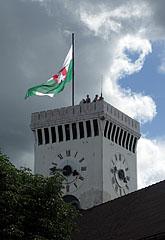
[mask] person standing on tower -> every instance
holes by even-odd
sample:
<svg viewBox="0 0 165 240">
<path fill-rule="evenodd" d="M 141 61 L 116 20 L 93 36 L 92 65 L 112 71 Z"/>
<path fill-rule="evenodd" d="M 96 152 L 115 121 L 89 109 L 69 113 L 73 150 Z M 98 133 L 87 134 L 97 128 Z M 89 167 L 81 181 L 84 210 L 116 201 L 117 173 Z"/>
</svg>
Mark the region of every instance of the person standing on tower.
<svg viewBox="0 0 165 240">
<path fill-rule="evenodd" d="M 86 103 L 86 100 L 84 98 L 80 101 L 79 105 L 80 103 L 80 105 Z"/>
<path fill-rule="evenodd" d="M 93 101 L 93 102 L 97 102 L 98 100 L 98 95 L 95 95 L 95 97 Z"/>
<path fill-rule="evenodd" d="M 90 103 L 91 101 L 91 100 L 88 94 L 86 98 L 86 103 Z"/>
</svg>

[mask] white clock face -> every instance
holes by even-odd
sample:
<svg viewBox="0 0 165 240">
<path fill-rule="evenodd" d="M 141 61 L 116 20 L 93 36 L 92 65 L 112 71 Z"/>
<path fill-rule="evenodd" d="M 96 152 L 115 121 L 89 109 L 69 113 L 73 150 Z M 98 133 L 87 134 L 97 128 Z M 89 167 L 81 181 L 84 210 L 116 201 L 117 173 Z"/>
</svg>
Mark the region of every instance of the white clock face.
<svg viewBox="0 0 165 240">
<path fill-rule="evenodd" d="M 87 172 L 87 164 L 85 158 L 77 151 L 72 149 L 68 149 L 64 151 L 59 153 L 56 157 L 55 162 L 57 165 L 57 169 L 59 169 L 63 170 L 63 174 L 65 178 L 64 182 L 63 183 L 64 188 L 63 190 L 64 194 L 69 194 L 75 191 L 84 183 Z"/>
<path fill-rule="evenodd" d="M 111 159 L 110 175 L 113 187 L 116 192 L 118 196 L 122 196 L 128 193 L 129 193 L 129 184 L 130 180 L 129 169 L 128 164 L 124 156 L 120 153 L 115 153 L 117 154 L 114 154 L 112 161 Z"/>
</svg>

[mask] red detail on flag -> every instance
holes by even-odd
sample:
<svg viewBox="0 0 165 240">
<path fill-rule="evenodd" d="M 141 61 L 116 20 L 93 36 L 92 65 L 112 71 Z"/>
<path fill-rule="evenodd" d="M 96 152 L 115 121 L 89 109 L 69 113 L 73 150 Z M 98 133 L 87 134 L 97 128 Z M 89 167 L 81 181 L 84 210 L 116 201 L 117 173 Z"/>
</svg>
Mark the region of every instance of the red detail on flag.
<svg viewBox="0 0 165 240">
<path fill-rule="evenodd" d="M 58 74 L 55 74 L 53 77 L 53 78 L 56 83 L 58 83 L 58 79 L 57 81 L 58 78 Z"/>
<path fill-rule="evenodd" d="M 65 66 L 64 68 L 59 71 L 58 73 L 53 76 L 53 80 L 58 84 L 59 83 L 58 80 L 60 74 L 61 74 L 65 77 L 64 81 L 66 79 L 67 73 Z"/>
<path fill-rule="evenodd" d="M 67 73 L 65 66 L 61 71 L 64 76 L 66 77 Z"/>
</svg>

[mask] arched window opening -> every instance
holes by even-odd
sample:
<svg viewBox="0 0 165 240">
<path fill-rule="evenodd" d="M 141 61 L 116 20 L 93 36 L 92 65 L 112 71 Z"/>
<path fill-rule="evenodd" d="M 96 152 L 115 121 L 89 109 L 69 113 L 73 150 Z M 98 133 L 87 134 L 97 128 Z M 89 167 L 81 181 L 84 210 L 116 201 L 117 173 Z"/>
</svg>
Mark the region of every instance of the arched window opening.
<svg viewBox="0 0 165 240">
<path fill-rule="evenodd" d="M 49 144 L 49 132 L 48 128 L 44 128 L 45 142 L 45 144 Z"/>
<path fill-rule="evenodd" d="M 93 121 L 94 135 L 94 136 L 98 136 L 99 134 L 99 130 L 98 123 L 97 119 L 94 119 Z"/>
<path fill-rule="evenodd" d="M 62 125 L 59 125 L 58 128 L 58 130 L 59 142 L 63 141 L 63 132 Z"/>
<path fill-rule="evenodd" d="M 38 145 L 42 145 L 43 144 L 42 131 L 41 129 L 37 129 L 38 141 Z"/>
</svg>

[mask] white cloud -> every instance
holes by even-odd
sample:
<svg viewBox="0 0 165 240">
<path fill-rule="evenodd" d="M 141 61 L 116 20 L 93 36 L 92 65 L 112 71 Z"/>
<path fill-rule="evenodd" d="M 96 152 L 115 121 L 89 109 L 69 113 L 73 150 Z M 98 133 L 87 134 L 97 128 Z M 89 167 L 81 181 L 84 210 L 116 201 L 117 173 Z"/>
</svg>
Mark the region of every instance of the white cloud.
<svg viewBox="0 0 165 240">
<path fill-rule="evenodd" d="M 155 139 L 151 140 L 144 137 L 143 137 L 139 140 L 138 145 L 137 151 L 138 175 L 138 188 L 142 188 L 160 181 L 165 179 L 165 140 L 159 139 Z"/>
<path fill-rule="evenodd" d="M 104 87 L 104 92 L 106 97 L 112 105 L 114 105 L 121 110 L 125 112 L 125 113 L 143 123 L 150 121 L 155 117 L 156 113 L 156 106 L 153 100 L 150 96 L 146 96 L 142 93 L 136 93 L 131 91 L 131 89 L 122 89 L 118 83 L 118 79 L 122 78 L 126 75 L 130 75 L 136 72 L 140 71 L 143 66 L 146 57 L 151 51 L 151 45 L 149 41 L 136 36 L 127 35 L 119 40 L 114 53 L 113 60 L 108 73 L 105 78 Z M 125 50 L 129 52 L 137 54 L 137 58 L 134 62 L 126 55 Z"/>
<path fill-rule="evenodd" d="M 150 8 L 149 8 L 147 3 L 143 2 L 140 3 L 142 4 L 137 4 L 134 2 L 127 1 L 127 4 L 125 1 L 124 5 L 122 5 L 119 7 L 113 10 L 110 15 L 116 18 L 124 19 L 137 18 L 142 18 L 148 16 L 150 16 L 151 13 Z M 145 11 L 142 11 L 142 9 L 145 9 Z"/>
<path fill-rule="evenodd" d="M 134 21 L 134 25 L 138 24 L 135 21 L 142 21 L 142 19 L 151 15 L 151 13 L 150 8 L 149 8 L 147 3 L 142 2 L 141 4 L 136 4 L 133 2 L 129 1 L 125 1 L 123 5 L 121 4 L 120 6 L 112 7 L 109 6 L 109 8 L 107 11 L 107 6 L 103 4 L 105 3 L 97 4 L 95 9 L 90 9 L 88 5 L 88 7 L 83 5 L 83 8 L 82 5 L 79 11 L 78 10 L 80 17 L 81 21 L 86 25 L 91 32 L 94 32 L 95 36 L 98 36 L 105 39 L 111 38 L 111 34 L 113 33 L 120 34 L 123 29 L 126 30 L 125 21 Z M 131 22 L 131 25 L 133 25 L 133 22 Z M 139 29 L 136 30 L 139 31 Z"/>
<path fill-rule="evenodd" d="M 150 121 L 156 116 L 156 107 L 155 103 L 151 97 L 141 93 L 132 92 L 131 89 L 123 89 L 118 85 L 118 80 L 141 70 L 144 64 L 145 59 L 148 54 L 152 52 L 151 44 L 148 39 L 143 37 L 145 32 L 144 27 L 142 24 L 142 18 L 151 16 L 151 11 L 146 2 L 138 5 L 133 2 L 127 1 L 126 4 L 122 5 L 117 8 L 111 9 L 111 11 L 107 11 L 104 5 L 96 6 L 101 10 L 94 13 L 81 8 L 80 15 L 81 20 L 94 35 L 104 39 L 108 42 L 111 39 L 109 46 L 112 50 L 110 53 L 111 62 L 109 66 L 109 70 L 104 74 L 104 84 L 103 88 L 105 97 L 109 102 L 127 114 L 143 123 Z M 128 55 L 129 53 L 136 55 L 136 60 L 133 61 Z M 137 21 L 141 21 L 138 26 Z M 129 26 L 134 26 L 134 30 Z"/>
<path fill-rule="evenodd" d="M 145 58 L 152 51 L 150 42 L 146 39 L 143 39 L 137 36 L 127 35 L 125 36 L 120 38 L 116 47 L 115 55 L 114 58 L 113 63 L 110 68 L 110 75 L 112 75 L 112 78 L 117 79 L 124 77 L 125 75 L 129 75 L 134 73 L 140 70 L 143 66 Z M 127 50 L 131 53 L 137 53 L 138 55 L 137 60 L 134 62 L 126 55 L 125 50 Z"/>
<path fill-rule="evenodd" d="M 103 12 L 98 15 L 92 14 L 89 15 L 87 12 L 83 11 L 80 14 L 80 16 L 81 20 L 85 23 L 90 30 L 94 32 L 95 36 L 97 36 L 99 35 L 103 38 L 107 39 L 109 35 L 110 31 L 116 32 L 120 32 L 119 31 L 121 27 L 121 23 L 113 20 L 110 17 L 110 13 L 108 12 Z"/>
</svg>

